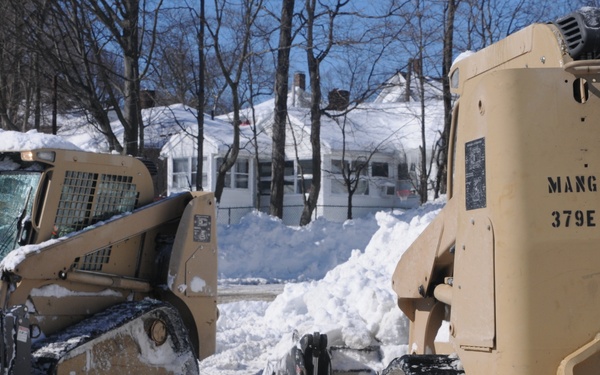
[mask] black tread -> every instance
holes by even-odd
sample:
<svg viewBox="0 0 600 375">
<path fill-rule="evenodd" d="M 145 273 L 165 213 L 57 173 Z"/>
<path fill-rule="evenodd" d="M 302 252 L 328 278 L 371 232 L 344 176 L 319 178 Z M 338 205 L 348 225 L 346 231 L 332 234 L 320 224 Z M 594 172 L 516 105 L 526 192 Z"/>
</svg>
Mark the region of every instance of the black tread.
<svg viewBox="0 0 600 375">
<path fill-rule="evenodd" d="M 404 356 L 394 359 L 387 368 L 383 371 L 382 375 L 393 375 L 398 373 L 399 369 L 406 375 L 419 375 L 423 374 L 434 375 L 464 375 L 464 371 L 457 357 L 445 355 L 404 355 Z"/>
</svg>

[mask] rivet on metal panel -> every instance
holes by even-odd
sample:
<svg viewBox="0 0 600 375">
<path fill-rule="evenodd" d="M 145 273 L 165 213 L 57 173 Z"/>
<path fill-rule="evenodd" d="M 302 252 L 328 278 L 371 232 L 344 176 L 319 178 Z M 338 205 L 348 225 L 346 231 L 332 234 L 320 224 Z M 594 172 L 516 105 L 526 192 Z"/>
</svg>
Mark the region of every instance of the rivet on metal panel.
<svg viewBox="0 0 600 375">
<path fill-rule="evenodd" d="M 545 56 L 542 56 L 540 59 L 540 61 L 543 63 L 541 64 L 545 64 L 546 60 Z"/>
<path fill-rule="evenodd" d="M 474 219 L 471 219 L 471 224 L 474 225 L 475 223 Z"/>
</svg>

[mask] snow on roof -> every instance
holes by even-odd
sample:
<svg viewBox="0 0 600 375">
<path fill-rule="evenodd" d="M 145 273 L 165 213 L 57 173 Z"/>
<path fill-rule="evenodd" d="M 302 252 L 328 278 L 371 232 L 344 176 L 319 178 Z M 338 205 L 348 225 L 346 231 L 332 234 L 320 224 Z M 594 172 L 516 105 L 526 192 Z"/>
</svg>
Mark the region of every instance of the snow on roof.
<svg viewBox="0 0 600 375">
<path fill-rule="evenodd" d="M 340 112 L 328 112 L 333 116 L 321 115 L 321 142 L 326 151 L 331 153 L 340 152 L 344 146 L 347 151 L 372 151 L 376 148 L 383 152 L 391 152 L 395 150 L 411 150 L 418 149 L 421 144 L 421 110 L 419 102 L 381 102 L 379 103 L 362 103 L 344 115 Z M 439 131 L 443 126 L 443 101 L 431 99 L 426 101 L 425 128 L 428 146 L 438 141 Z M 288 107 L 289 120 L 295 132 L 295 138 L 298 143 L 308 144 L 311 130 L 310 121 L 310 109 L 302 106 Z M 241 110 L 241 118 L 256 118 L 258 128 L 270 135 L 273 120 L 274 98 L 254 106 L 254 117 L 250 109 Z M 218 117 L 225 120 L 232 116 L 230 114 Z M 287 135 L 287 143 L 293 142 L 292 137 Z"/>
<path fill-rule="evenodd" d="M 174 104 L 169 106 L 162 106 L 143 109 L 142 116 L 144 124 L 144 141 L 146 147 L 161 148 L 167 143 L 170 137 L 181 132 L 190 132 L 196 135 L 197 129 L 197 112 L 194 108 L 181 104 Z M 58 134 L 87 150 L 99 152 L 108 152 L 108 145 L 105 138 L 95 125 L 82 115 L 75 119 L 71 118 L 63 122 Z M 217 119 L 211 120 L 210 116 L 204 115 L 205 139 L 217 145 L 224 143 L 230 143 L 232 138 L 232 128 L 230 124 Z M 115 118 L 111 123 L 112 130 L 122 143 L 124 130 L 119 120 Z"/>
<path fill-rule="evenodd" d="M 386 81 L 382 89 L 373 102 L 376 103 L 391 103 L 406 102 L 406 84 L 407 86 L 406 73 L 398 72 Z M 424 95 L 426 100 L 435 99 L 441 100 L 443 97 L 443 92 L 441 80 L 428 77 L 424 77 Z M 418 77 L 414 76 L 410 81 L 410 101 L 418 101 L 420 90 Z"/>
<path fill-rule="evenodd" d="M 421 146 L 421 122 L 420 103 L 415 101 L 403 102 L 404 78 L 399 72 L 389 80 L 389 84 L 374 102 L 361 104 L 344 115 L 340 112 L 331 112 L 321 117 L 321 141 L 324 152 L 335 153 L 342 150 L 359 152 L 364 151 L 370 152 L 376 149 L 381 152 L 393 152 L 415 150 Z M 176 149 L 192 145 L 197 132 L 196 109 L 180 104 L 143 109 L 145 147 L 161 148 L 163 158 Z M 274 103 L 274 98 L 258 104 L 252 109 L 246 108 L 241 111 L 241 151 L 255 152 L 251 146 L 255 131 L 260 153 L 270 156 Z M 310 150 L 310 95 L 298 87 L 293 87 L 288 96 L 288 111 L 294 134 L 286 136 L 288 145 L 299 144 L 301 149 Z M 83 116 L 62 119 L 59 135 L 86 150 L 98 152 L 108 152 L 108 146 L 104 136 L 93 124 Z M 227 151 L 233 140 L 233 127 L 231 123 L 231 114 L 223 115 L 213 119 L 204 114 L 204 140 L 221 152 Z M 443 126 L 443 105 L 436 94 L 439 88 L 433 83 L 428 88 L 429 93 L 426 105 L 425 126 L 427 147 L 438 141 L 439 129 Z M 110 124 L 118 139 L 123 140 L 123 128 L 116 117 Z M 256 127 L 243 125 L 250 124 L 256 119 Z"/>
<path fill-rule="evenodd" d="M 176 121 L 178 125 L 166 140 L 161 150 L 161 156 L 165 157 L 176 148 L 184 144 L 186 145 L 190 144 L 198 134 L 198 130 L 196 118 L 196 111 L 181 104 L 177 104 L 167 107 L 160 107 L 165 109 L 161 112 L 163 117 L 157 116 L 163 123 Z M 205 113 L 204 118 L 204 139 L 221 152 L 225 152 L 232 143 L 233 137 L 233 128 L 232 123 L 225 118 L 219 117 L 213 119 Z M 240 127 L 240 150 L 251 149 L 251 141 L 255 138 L 259 146 L 259 149 L 270 153 L 270 137 L 261 130 L 254 136 L 252 127 L 242 124 Z"/>
<path fill-rule="evenodd" d="M 0 151 L 25 151 L 37 149 L 48 148 L 74 150 L 81 150 L 79 147 L 59 136 L 40 133 L 35 130 L 32 130 L 25 133 L 12 131 L 0 130 Z"/>
</svg>

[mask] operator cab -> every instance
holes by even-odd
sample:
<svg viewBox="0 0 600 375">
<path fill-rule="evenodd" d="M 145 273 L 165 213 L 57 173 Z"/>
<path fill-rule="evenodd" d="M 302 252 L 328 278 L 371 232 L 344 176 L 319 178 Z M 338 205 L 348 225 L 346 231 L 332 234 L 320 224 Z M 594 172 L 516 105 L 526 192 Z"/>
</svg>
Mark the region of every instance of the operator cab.
<svg viewBox="0 0 600 375">
<path fill-rule="evenodd" d="M 0 258 L 3 258 L 6 254 L 14 249 L 27 243 L 31 230 L 31 218 L 33 205 L 39 186 L 44 167 L 39 162 L 31 162 L 22 160 L 20 153 L 0 153 Z"/>
</svg>

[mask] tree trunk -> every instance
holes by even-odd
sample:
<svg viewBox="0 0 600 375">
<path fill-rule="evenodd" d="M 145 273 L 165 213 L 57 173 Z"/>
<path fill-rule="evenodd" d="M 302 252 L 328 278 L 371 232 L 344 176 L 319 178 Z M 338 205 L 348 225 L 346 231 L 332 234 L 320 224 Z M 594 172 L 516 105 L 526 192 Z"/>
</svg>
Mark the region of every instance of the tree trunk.
<svg viewBox="0 0 600 375">
<path fill-rule="evenodd" d="M 353 218 L 353 192 L 351 192 L 349 191 L 347 198 L 347 215 L 346 219 L 348 220 L 352 220 Z"/>
<path fill-rule="evenodd" d="M 203 191 L 203 153 L 204 131 L 205 92 L 204 87 L 205 73 L 204 75 L 205 67 L 204 40 L 205 30 L 205 0 L 200 0 L 200 27 L 197 38 L 198 38 L 199 77 L 197 85 L 197 127 L 198 131 L 197 140 L 197 159 L 196 182 L 196 191 Z"/>
<path fill-rule="evenodd" d="M 124 4 L 128 12 L 127 19 L 123 20 L 124 64 L 124 115 L 125 119 L 124 130 L 124 144 L 125 152 L 130 155 L 137 156 L 139 152 L 139 131 L 142 127 L 140 103 L 139 60 L 139 34 L 138 29 L 139 7 L 139 0 L 126 0 Z"/>
<path fill-rule="evenodd" d="M 275 99 L 274 120 L 272 138 L 272 152 L 270 204 L 270 215 L 283 218 L 284 184 L 285 158 L 285 145 L 287 117 L 287 105 L 290 49 L 292 40 L 291 32 L 294 4 L 295 0 L 284 0 L 282 4 L 279 44 L 277 58 L 277 65 L 275 87 Z"/>
<path fill-rule="evenodd" d="M 437 172 L 435 194 L 436 199 L 441 194 L 446 194 L 448 183 L 447 177 L 448 165 L 448 148 L 451 142 L 450 137 L 452 118 L 452 95 L 450 91 L 450 80 L 449 75 L 452 62 L 454 19 L 456 11 L 457 0 L 448 0 L 448 5 L 446 17 L 446 25 L 444 35 L 444 40 L 442 68 L 443 99 L 444 107 L 444 128 L 441 137 L 441 146 L 438 151 L 437 162 Z"/>
<path fill-rule="evenodd" d="M 311 128 L 310 140 L 312 149 L 312 168 L 313 174 L 312 183 L 309 190 L 308 197 L 305 201 L 300 221 L 301 226 L 309 224 L 312 219 L 312 215 L 317 204 L 321 185 L 321 143 L 320 145 L 321 114 L 320 108 L 321 96 L 319 66 L 319 62 L 312 54 L 310 48 L 308 54 L 308 64 L 310 80 L 311 94 L 311 106 L 310 110 Z"/>
<path fill-rule="evenodd" d="M 235 164 L 239 153 L 240 137 L 240 122 L 239 111 L 240 105 L 237 84 L 231 85 L 233 106 L 238 110 L 233 110 L 233 141 L 230 149 L 224 159 L 223 163 L 218 169 L 215 189 L 214 194 L 217 203 L 220 203 L 223 191 L 225 187 L 225 180 L 226 174 Z"/>
<path fill-rule="evenodd" d="M 107 112 L 100 102 L 96 101 L 89 102 L 88 108 L 91 115 L 97 123 L 100 130 L 105 137 L 110 151 L 115 151 L 119 153 L 123 153 L 124 151 L 122 146 L 117 138 L 113 132 L 110 123 L 110 119 Z M 55 127 L 56 117 L 53 112 L 53 128 Z M 53 107 L 57 104 L 53 103 Z"/>
</svg>

